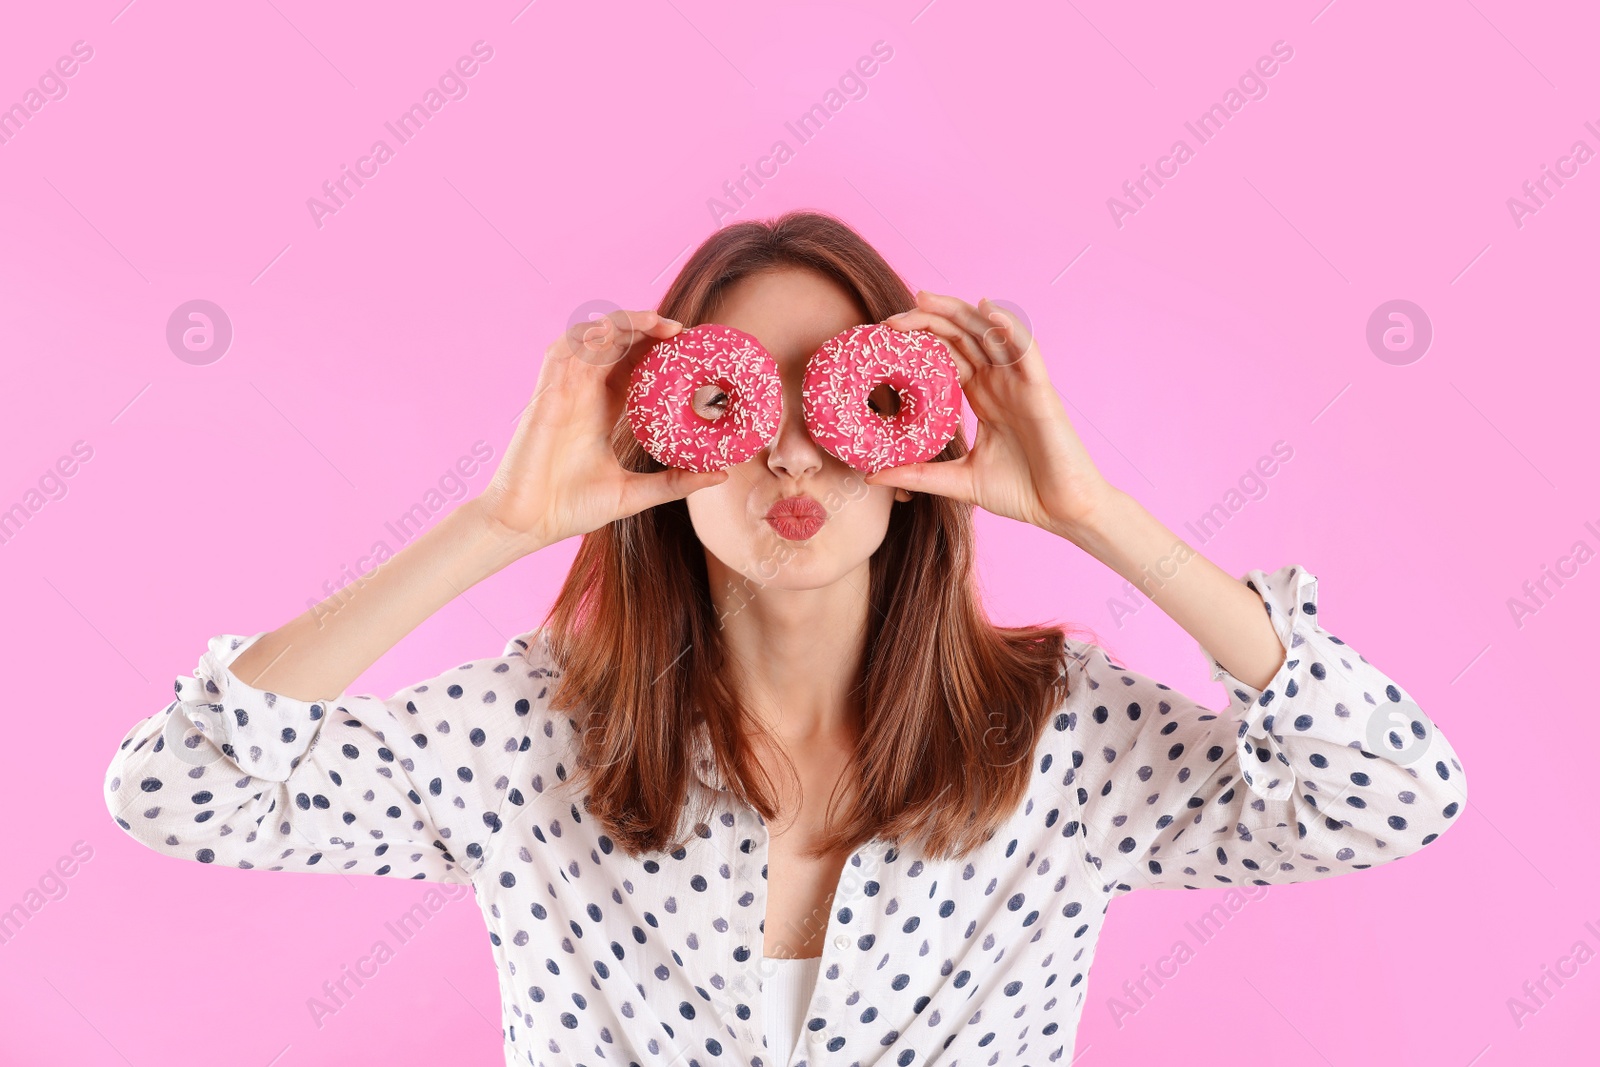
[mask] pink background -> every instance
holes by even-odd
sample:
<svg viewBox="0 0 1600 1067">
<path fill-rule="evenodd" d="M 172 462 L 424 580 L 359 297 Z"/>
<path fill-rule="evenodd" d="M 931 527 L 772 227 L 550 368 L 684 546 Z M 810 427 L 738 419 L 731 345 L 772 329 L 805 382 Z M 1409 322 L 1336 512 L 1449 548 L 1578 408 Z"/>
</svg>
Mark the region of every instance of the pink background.
<svg viewBox="0 0 1600 1067">
<path fill-rule="evenodd" d="M 493 453 L 455 496 L 481 491 L 532 388 L 543 350 L 587 300 L 652 307 L 690 250 L 718 225 L 707 202 L 784 138 L 794 155 L 731 219 L 822 207 L 856 225 L 917 288 L 1010 300 L 1029 314 L 1075 423 L 1106 474 L 1181 534 L 1281 439 L 1294 454 L 1201 550 L 1231 573 L 1302 562 L 1321 577 L 1322 623 L 1403 682 L 1463 754 L 1472 794 L 1456 829 L 1406 863 L 1310 885 L 1277 887 L 1245 908 L 1122 1027 L 1107 1004 L 1222 894 L 1139 893 L 1111 909 L 1076 1044 L 1082 1063 L 1569 1063 L 1592 1054 L 1600 962 L 1584 966 L 1519 1026 L 1506 1002 L 1581 942 L 1600 950 L 1589 817 L 1596 725 L 1582 657 L 1592 651 L 1600 563 L 1590 562 L 1519 627 L 1506 602 L 1600 523 L 1593 445 L 1595 236 L 1600 218 L 1600 161 L 1592 160 L 1519 227 L 1506 202 L 1600 123 L 1594 16 L 1575 4 L 1110 4 L 640 2 L 333 5 L 107 0 L 18 6 L 0 38 L 0 106 L 18 100 L 79 39 L 94 53 L 0 150 L 1 507 L 33 512 L 0 548 L 8 669 L 0 805 L 11 825 L 0 882 L 0 911 L 23 901 L 74 844 L 89 856 L 0 952 L 0 1061 L 57 1064 L 320 1064 L 501 1061 L 496 973 L 471 895 L 448 906 L 320 1030 L 305 1006 L 428 888 L 408 883 L 202 869 L 141 850 L 109 820 L 100 785 L 116 744 L 137 719 L 161 710 L 212 634 L 272 630 L 321 596 L 415 504 L 481 439 Z M 1114 619 L 1121 578 L 1041 530 L 982 515 L 983 581 L 998 619 L 1081 621 L 1124 661 L 1216 706 L 1222 700 L 1190 638 L 1154 608 Z M 381 694 L 500 649 L 544 610 L 577 545 L 571 540 L 514 565 L 447 606 L 351 688 Z M 481 38 L 494 57 L 320 229 L 305 205 L 398 116 Z M 216 302 L 233 322 L 232 347 L 209 366 L 181 362 L 165 343 L 168 315 L 192 298 Z M 1431 349 L 1405 366 L 1379 360 L 1364 339 L 1369 314 L 1392 298 L 1420 304 L 1435 328 Z M 1183 129 L 1281 39 L 1294 55 L 1207 145 Z M 881 39 L 894 53 L 808 144 L 785 129 Z M 1182 136 L 1196 153 L 1120 228 L 1105 203 Z M 45 475 L 82 440 L 93 455 L 58 484 Z"/>
</svg>

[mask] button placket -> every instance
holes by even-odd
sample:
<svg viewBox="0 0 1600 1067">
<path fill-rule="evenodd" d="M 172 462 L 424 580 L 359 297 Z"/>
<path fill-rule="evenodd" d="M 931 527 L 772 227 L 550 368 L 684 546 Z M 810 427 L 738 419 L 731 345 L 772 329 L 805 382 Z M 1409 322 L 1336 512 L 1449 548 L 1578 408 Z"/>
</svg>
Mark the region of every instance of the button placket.
<svg viewBox="0 0 1600 1067">
<path fill-rule="evenodd" d="M 739 808 L 735 811 L 738 839 L 735 844 L 737 858 L 735 865 L 734 910 L 738 917 L 740 940 L 748 951 L 740 984 L 749 991 L 751 1019 L 746 1021 L 745 1031 L 750 1049 L 769 1064 L 778 1056 L 776 1050 L 763 1050 L 762 1042 L 767 1028 L 765 1005 L 765 978 L 760 965 L 764 952 L 763 926 L 767 904 L 766 880 L 762 875 L 767 859 L 767 834 L 765 826 L 755 813 Z M 748 892 L 752 898 L 747 906 L 740 906 L 739 900 Z M 749 852 L 738 847 L 746 838 L 752 842 Z"/>
<path fill-rule="evenodd" d="M 825 939 L 817 976 L 808 1002 L 804 1026 L 819 1012 L 827 1019 L 828 1026 L 815 1030 L 806 1029 L 802 1036 L 810 1067 L 817 1067 L 824 1062 L 831 1030 L 837 1030 L 842 1024 L 841 1015 L 848 994 L 840 992 L 826 979 L 830 970 L 837 971 L 844 988 L 851 988 L 847 977 L 849 958 L 847 954 L 853 943 L 852 935 L 838 926 L 840 910 L 848 907 L 854 917 L 864 881 L 864 873 L 870 866 L 876 842 L 871 842 L 852 854 L 843 865 L 829 902 L 829 925 L 835 928 L 833 934 Z"/>
</svg>

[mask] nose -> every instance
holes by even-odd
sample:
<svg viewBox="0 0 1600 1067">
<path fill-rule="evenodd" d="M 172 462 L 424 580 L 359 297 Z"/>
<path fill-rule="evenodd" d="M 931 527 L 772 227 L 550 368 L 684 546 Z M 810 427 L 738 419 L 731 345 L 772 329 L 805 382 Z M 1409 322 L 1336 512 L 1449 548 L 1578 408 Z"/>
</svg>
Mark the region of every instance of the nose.
<svg viewBox="0 0 1600 1067">
<path fill-rule="evenodd" d="M 799 387 L 797 383 L 792 389 L 786 388 L 779 431 L 768 447 L 767 465 L 775 473 L 797 478 L 816 473 L 824 467 L 824 452 L 811 436 L 804 421 Z"/>
</svg>

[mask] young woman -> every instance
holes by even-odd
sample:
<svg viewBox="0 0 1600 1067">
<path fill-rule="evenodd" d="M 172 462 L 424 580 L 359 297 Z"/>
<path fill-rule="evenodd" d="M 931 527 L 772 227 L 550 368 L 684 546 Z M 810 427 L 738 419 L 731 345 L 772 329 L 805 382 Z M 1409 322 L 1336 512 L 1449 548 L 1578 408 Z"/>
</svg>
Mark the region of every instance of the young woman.
<svg viewBox="0 0 1600 1067">
<path fill-rule="evenodd" d="M 215 636 L 170 706 L 131 729 L 106 774 L 106 802 L 125 831 L 158 853 L 245 868 L 469 882 L 489 924 L 501 978 L 508 1064 L 1046 1064 L 1071 1055 L 1093 951 L 1109 902 L 1132 889 L 1223 889 L 1311 881 L 1395 861 L 1431 843 L 1461 811 L 1466 785 L 1455 751 L 1398 684 L 1318 624 L 1316 578 L 1297 565 L 1230 578 L 1102 476 L 1073 430 L 1034 339 L 993 303 L 909 291 L 881 257 L 840 221 L 810 212 L 722 228 L 692 256 L 656 311 L 630 311 L 575 328 L 547 349 L 535 391 L 492 484 L 358 584 L 270 633 Z M 1225 713 L 1209 710 L 1054 627 L 994 627 L 974 583 L 973 507 L 1043 528 L 1132 581 L 1195 639 L 1231 695 Z M 817 446 L 801 418 L 800 382 L 808 357 L 842 329 L 876 321 L 933 332 L 949 344 L 978 427 L 971 449 L 960 434 L 933 460 L 862 477 Z M 705 321 L 753 333 L 779 362 L 785 395 L 780 431 L 755 458 L 719 473 L 664 470 L 639 447 L 621 416 L 627 373 L 653 342 Z M 457 594 L 521 557 L 577 534 L 584 540 L 553 609 L 495 657 L 469 662 L 389 697 L 339 695 L 383 653 Z M 804 496 L 820 504 L 821 523 L 796 523 L 778 503 Z M 728 402 L 713 390 L 695 402 L 711 418 Z M 873 401 L 886 414 L 898 399 L 885 389 Z"/>
</svg>

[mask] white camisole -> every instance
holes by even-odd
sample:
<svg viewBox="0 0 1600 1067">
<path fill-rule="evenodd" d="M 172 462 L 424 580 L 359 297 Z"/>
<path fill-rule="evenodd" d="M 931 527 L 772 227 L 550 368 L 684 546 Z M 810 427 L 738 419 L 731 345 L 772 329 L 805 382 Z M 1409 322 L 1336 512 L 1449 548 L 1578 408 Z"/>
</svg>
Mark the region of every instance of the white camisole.
<svg viewBox="0 0 1600 1067">
<path fill-rule="evenodd" d="M 776 1063 L 782 1065 L 789 1061 L 801 1034 L 805 1010 L 810 1001 L 819 969 L 821 957 L 793 959 L 766 957 L 761 957 L 762 970 L 766 975 L 763 992 L 763 1004 L 766 1021 L 766 1040 Z"/>
</svg>

